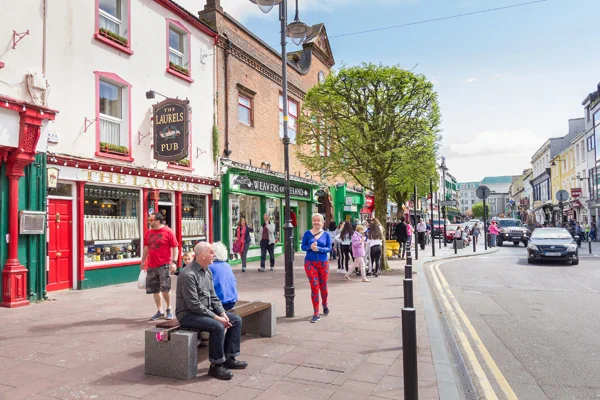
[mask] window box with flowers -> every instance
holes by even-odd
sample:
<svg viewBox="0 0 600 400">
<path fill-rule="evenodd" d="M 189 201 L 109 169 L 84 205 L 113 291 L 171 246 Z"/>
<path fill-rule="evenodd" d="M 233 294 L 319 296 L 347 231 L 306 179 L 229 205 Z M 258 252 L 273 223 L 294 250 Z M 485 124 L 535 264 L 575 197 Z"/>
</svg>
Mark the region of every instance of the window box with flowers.
<svg viewBox="0 0 600 400">
<path fill-rule="evenodd" d="M 100 28 L 98 33 L 102 36 L 106 37 L 106 38 L 115 42 L 123 46 L 127 47 L 128 43 L 128 39 L 108 30 L 104 28 Z"/>
<path fill-rule="evenodd" d="M 190 73 L 188 69 L 179 65 L 175 64 L 172 62 L 170 62 L 169 65 L 170 68 L 173 69 L 178 72 L 187 76 L 190 76 Z"/>
<path fill-rule="evenodd" d="M 169 167 L 176 169 L 181 169 L 189 171 L 193 170 L 192 169 L 190 160 L 187 158 L 185 158 L 180 160 L 176 161 L 169 162 Z"/>
<path fill-rule="evenodd" d="M 123 156 L 128 156 L 129 154 L 129 148 L 126 146 L 117 145 L 104 142 L 100 142 L 100 147 L 99 152 L 109 154 Z"/>
</svg>

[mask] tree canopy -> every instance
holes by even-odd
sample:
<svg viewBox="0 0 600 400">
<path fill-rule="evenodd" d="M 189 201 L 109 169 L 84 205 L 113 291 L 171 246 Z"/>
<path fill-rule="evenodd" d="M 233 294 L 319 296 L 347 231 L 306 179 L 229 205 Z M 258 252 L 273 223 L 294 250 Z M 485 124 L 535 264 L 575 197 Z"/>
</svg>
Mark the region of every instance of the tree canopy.
<svg viewBox="0 0 600 400">
<path fill-rule="evenodd" d="M 472 213 L 472 214 L 475 218 L 482 219 L 484 216 L 484 212 L 483 203 L 481 202 L 473 205 L 471 209 Z M 486 209 L 489 217 L 489 212 L 490 210 L 489 205 L 486 204 Z"/>
</svg>

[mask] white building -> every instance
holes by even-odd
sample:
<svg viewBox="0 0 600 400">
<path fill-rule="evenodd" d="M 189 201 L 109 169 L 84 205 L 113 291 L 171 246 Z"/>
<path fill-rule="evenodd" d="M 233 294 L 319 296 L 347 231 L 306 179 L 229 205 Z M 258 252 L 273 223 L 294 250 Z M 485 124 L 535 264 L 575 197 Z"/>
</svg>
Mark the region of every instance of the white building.
<svg viewBox="0 0 600 400">
<path fill-rule="evenodd" d="M 585 179 L 582 183 L 586 183 L 588 188 L 587 192 L 588 196 L 587 207 L 590 217 L 589 221 L 594 221 L 598 222 L 600 215 L 600 152 L 597 147 L 600 140 L 600 84 L 598 84 L 595 90 L 588 95 L 582 103 L 584 108 L 585 130 L 586 168 L 588 172 L 580 177 Z"/>
</svg>

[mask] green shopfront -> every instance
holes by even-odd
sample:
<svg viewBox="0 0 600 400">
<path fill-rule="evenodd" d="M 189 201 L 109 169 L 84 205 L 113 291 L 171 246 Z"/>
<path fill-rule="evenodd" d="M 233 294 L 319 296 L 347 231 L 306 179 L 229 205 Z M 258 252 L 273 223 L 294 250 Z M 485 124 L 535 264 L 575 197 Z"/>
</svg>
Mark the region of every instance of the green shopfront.
<svg viewBox="0 0 600 400">
<path fill-rule="evenodd" d="M 284 175 L 274 172 L 231 161 L 223 161 L 222 168 L 223 173 L 222 182 L 221 207 L 222 241 L 230 249 L 231 265 L 241 262 L 239 256 L 232 254 L 231 249 L 236 237 L 236 229 L 241 218 L 245 218 L 248 226 L 253 228 L 248 256 L 248 261 L 255 261 L 260 259 L 260 228 L 263 223 L 263 216 L 266 212 L 276 227 L 275 237 L 276 241 L 275 250 L 276 255 L 283 254 L 284 198 Z M 318 187 L 317 182 L 292 176 L 290 181 L 292 222 L 294 226 L 294 246 L 296 250 L 300 250 L 301 235 L 311 226 L 311 217 L 317 208 L 317 203 L 314 199 L 314 193 Z"/>
<path fill-rule="evenodd" d="M 348 221 L 353 222 L 355 218 L 361 220 L 360 210 L 365 206 L 365 196 L 363 188 L 351 187 L 346 183 L 340 183 L 330 189 L 330 190 L 333 195 L 334 213 L 333 213 L 335 222 L 339 225 L 340 221 Z"/>
</svg>

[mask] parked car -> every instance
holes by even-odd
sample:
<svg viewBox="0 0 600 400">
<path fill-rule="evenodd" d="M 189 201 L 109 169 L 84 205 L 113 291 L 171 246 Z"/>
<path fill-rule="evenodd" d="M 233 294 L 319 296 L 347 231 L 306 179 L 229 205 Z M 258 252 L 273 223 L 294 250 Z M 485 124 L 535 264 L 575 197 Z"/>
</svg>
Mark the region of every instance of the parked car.
<svg viewBox="0 0 600 400">
<path fill-rule="evenodd" d="M 438 238 L 444 230 L 444 220 L 442 219 L 436 219 L 438 220 L 433 220 L 433 228 L 432 226 L 434 238 Z M 448 225 L 450 221 L 446 220 L 446 225 Z"/>
<path fill-rule="evenodd" d="M 578 249 L 576 241 L 566 229 L 562 228 L 536 228 L 532 234 L 527 247 L 528 257 L 528 263 L 532 264 L 538 261 L 546 260 L 570 262 L 574 265 L 578 265 L 579 261 L 578 254 Z"/>
<path fill-rule="evenodd" d="M 497 238 L 497 246 L 501 247 L 504 242 L 511 242 L 517 247 L 521 241 L 525 247 L 527 245 L 531 235 L 531 231 L 527 228 L 523 226 L 520 220 L 512 218 L 498 218 L 496 219 L 499 231 L 499 234 Z"/>
<path fill-rule="evenodd" d="M 446 231 L 445 238 L 448 243 L 452 243 L 454 239 L 454 235 L 459 225 L 457 224 L 452 224 L 448 225 L 447 223 L 446 227 Z"/>
</svg>

